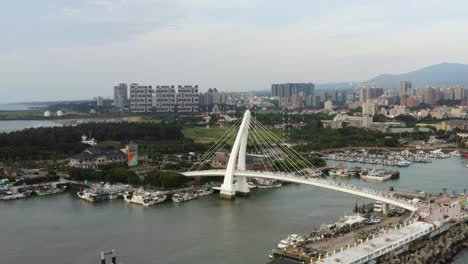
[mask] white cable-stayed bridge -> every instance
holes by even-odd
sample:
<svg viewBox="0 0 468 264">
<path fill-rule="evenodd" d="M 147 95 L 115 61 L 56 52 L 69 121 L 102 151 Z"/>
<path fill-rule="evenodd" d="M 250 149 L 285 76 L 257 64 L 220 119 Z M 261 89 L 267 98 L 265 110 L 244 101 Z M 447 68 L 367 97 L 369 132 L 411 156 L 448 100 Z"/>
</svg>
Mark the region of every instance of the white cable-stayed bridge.
<svg viewBox="0 0 468 264">
<path fill-rule="evenodd" d="M 181 173 L 188 177 L 210 177 L 215 176 L 224 177 L 220 190 L 220 197 L 232 200 L 236 194 L 249 194 L 247 178 L 260 178 L 309 185 L 346 193 L 383 202 L 385 211 L 389 204 L 414 212 L 418 210 L 418 205 L 408 200 L 396 197 L 391 192 L 380 191 L 353 185 L 336 182 L 314 166 L 307 156 L 304 156 L 288 146 L 277 136 L 253 117 L 248 109 L 242 119 L 238 119 L 227 129 L 225 134 L 213 144 L 209 150 L 187 171 Z M 225 169 L 206 169 L 214 156 L 218 149 L 232 145 Z M 247 169 L 246 164 L 247 156 L 257 158 L 257 164 L 256 169 Z"/>
</svg>

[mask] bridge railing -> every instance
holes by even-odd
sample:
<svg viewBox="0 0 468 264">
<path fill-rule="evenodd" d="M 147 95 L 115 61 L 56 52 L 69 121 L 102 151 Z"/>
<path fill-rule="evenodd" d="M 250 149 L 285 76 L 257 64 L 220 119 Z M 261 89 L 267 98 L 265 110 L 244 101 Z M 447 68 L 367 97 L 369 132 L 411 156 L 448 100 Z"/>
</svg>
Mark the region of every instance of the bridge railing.
<svg viewBox="0 0 468 264">
<path fill-rule="evenodd" d="M 300 175 L 294 175 L 290 173 L 280 172 L 263 171 L 251 170 L 240 170 L 235 172 L 237 172 L 255 175 L 259 175 L 272 176 L 278 178 L 282 178 L 294 180 L 300 180 L 307 181 L 324 185 L 332 186 L 335 188 L 364 193 L 378 197 L 383 198 L 409 206 L 417 209 L 418 205 L 406 199 L 394 196 L 393 194 L 383 191 L 375 190 L 355 185 L 338 182 L 328 179 L 321 178 L 316 176 Z M 187 174 L 197 174 L 202 172 L 207 174 L 212 173 L 218 173 L 226 170 L 220 169 L 210 169 L 212 170 L 195 171 L 191 172 L 187 172 Z"/>
<path fill-rule="evenodd" d="M 298 179 L 313 182 L 319 183 L 353 191 L 361 192 L 380 197 L 388 199 L 402 203 L 410 206 L 417 207 L 417 204 L 413 203 L 407 199 L 396 197 L 392 194 L 384 191 L 380 191 L 355 185 L 347 184 L 333 181 L 333 180 L 326 179 L 315 177 L 295 175 L 293 176 L 289 173 L 276 172 L 260 171 L 244 170 L 246 171 L 238 171 L 241 172 L 259 174 L 263 174 L 278 177 L 278 176 L 291 179 Z"/>
</svg>

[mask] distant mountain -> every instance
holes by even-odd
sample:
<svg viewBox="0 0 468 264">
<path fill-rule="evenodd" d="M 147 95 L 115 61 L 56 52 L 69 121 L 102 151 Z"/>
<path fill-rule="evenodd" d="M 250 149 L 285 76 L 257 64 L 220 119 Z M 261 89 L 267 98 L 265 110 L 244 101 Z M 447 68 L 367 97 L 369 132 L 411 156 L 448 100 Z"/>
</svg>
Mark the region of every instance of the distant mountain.
<svg viewBox="0 0 468 264">
<path fill-rule="evenodd" d="M 420 88 L 429 85 L 435 86 L 452 85 L 460 85 L 468 87 L 468 64 L 448 63 L 443 63 L 439 64 L 433 65 L 414 71 L 400 74 L 383 74 L 375 77 L 367 81 L 359 83 L 341 83 L 319 84 L 316 87 L 324 89 L 330 88 L 337 89 L 356 87 L 362 85 L 376 85 L 377 87 L 388 88 L 399 88 L 401 80 L 403 80 L 412 82 L 413 88 Z"/>
</svg>

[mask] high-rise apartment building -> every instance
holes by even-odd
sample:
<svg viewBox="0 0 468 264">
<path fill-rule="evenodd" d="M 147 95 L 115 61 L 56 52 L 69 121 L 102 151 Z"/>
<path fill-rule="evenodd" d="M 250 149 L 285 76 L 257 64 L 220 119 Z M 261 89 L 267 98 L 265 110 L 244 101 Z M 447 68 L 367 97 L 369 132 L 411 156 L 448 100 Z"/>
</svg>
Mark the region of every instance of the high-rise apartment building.
<svg viewBox="0 0 468 264">
<path fill-rule="evenodd" d="M 127 107 L 128 103 L 128 88 L 126 83 L 120 83 L 119 85 L 115 86 L 114 87 L 114 91 L 113 96 L 114 102 L 113 102 L 115 107 L 118 108 L 123 108 Z"/>
<path fill-rule="evenodd" d="M 174 112 L 176 109 L 177 102 L 176 101 L 176 95 L 175 86 L 171 85 L 173 86 L 156 86 L 155 95 L 154 93 L 153 100 L 153 105 L 155 108 L 156 112 Z"/>
<path fill-rule="evenodd" d="M 352 102 L 356 99 L 356 95 L 355 93 L 351 91 L 352 92 L 347 92 L 346 95 L 346 101 L 351 102 Z"/>
<path fill-rule="evenodd" d="M 362 86 L 360 90 L 360 102 L 365 102 L 369 100 L 375 99 L 380 96 L 383 95 L 383 88 L 379 88 L 366 86 Z"/>
<path fill-rule="evenodd" d="M 449 100 L 454 100 L 455 98 L 454 89 L 450 87 L 451 88 L 446 88 L 442 90 L 441 91 L 442 98 L 440 99 Z"/>
<path fill-rule="evenodd" d="M 376 113 L 378 109 L 377 110 L 377 105 L 374 101 L 370 100 L 368 100 L 362 104 L 362 113 L 363 115 L 374 116 Z"/>
<path fill-rule="evenodd" d="M 333 102 L 337 102 L 338 100 L 338 94 L 339 94 L 337 90 L 335 90 L 331 92 L 331 101 Z"/>
<path fill-rule="evenodd" d="M 182 86 L 180 85 L 178 86 L 177 101 L 177 108 L 178 112 L 198 112 L 199 103 L 198 90 L 198 85 L 193 86 L 189 85 Z"/>
<path fill-rule="evenodd" d="M 424 89 L 424 103 L 431 105 L 435 105 L 438 99 L 438 90 L 434 88 L 429 86 Z"/>
<path fill-rule="evenodd" d="M 209 88 L 207 92 L 199 94 L 199 106 L 201 107 L 200 111 L 209 111 L 216 105 L 222 109 L 224 109 L 224 107 L 223 106 L 227 104 L 228 96 L 226 93 L 222 92 L 218 92 L 217 88 Z"/>
<path fill-rule="evenodd" d="M 284 84 L 272 84 L 272 96 L 280 97 L 281 106 L 285 106 L 290 107 L 291 99 L 292 96 L 296 96 L 294 99 L 296 105 L 301 105 L 301 106 L 305 105 L 305 101 L 309 98 L 313 97 L 315 94 L 315 85 L 312 83 L 286 83 Z M 297 101 L 298 97 L 297 96 L 301 97 L 303 102 L 299 103 Z"/>
<path fill-rule="evenodd" d="M 138 85 L 137 83 L 134 83 L 130 85 L 130 108 L 131 112 L 151 112 L 152 106 L 152 98 L 153 90 L 151 85 L 143 86 Z"/>
<path fill-rule="evenodd" d="M 104 105 L 104 101 L 103 97 L 99 96 L 97 96 L 96 99 L 96 106 L 99 107 L 103 107 Z"/>
<path fill-rule="evenodd" d="M 321 91 L 319 92 L 320 102 L 324 102 L 328 99 L 328 95 L 326 91 Z"/>
<path fill-rule="evenodd" d="M 454 99 L 457 100 L 464 100 L 465 98 L 465 89 L 463 87 L 459 86 L 458 86 L 454 88 Z"/>
<path fill-rule="evenodd" d="M 327 110 L 332 111 L 333 109 L 333 102 L 330 100 L 328 100 L 324 102 L 324 109 Z"/>
<path fill-rule="evenodd" d="M 401 81 L 400 83 L 400 87 L 399 96 L 402 97 L 409 97 L 413 95 L 412 88 L 412 83 L 408 81 Z"/>
</svg>

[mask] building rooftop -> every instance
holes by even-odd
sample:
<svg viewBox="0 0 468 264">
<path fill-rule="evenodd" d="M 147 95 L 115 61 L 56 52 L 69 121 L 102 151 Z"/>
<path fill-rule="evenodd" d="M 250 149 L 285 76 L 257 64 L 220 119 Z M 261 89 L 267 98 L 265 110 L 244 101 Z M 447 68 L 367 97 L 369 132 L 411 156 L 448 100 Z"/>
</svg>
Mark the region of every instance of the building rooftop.
<svg viewBox="0 0 468 264">
<path fill-rule="evenodd" d="M 69 158 L 72 159 L 91 159 L 102 156 L 106 156 L 107 158 L 120 157 L 125 156 L 125 152 L 124 154 L 121 150 L 103 150 L 99 148 L 95 147 L 91 147 L 93 148 L 89 148 L 82 152 L 73 156 Z"/>
<path fill-rule="evenodd" d="M 379 237 L 363 243 L 357 246 L 346 249 L 333 255 L 323 259 L 321 263 L 328 264 L 335 263 L 351 263 L 374 253 L 383 249 L 389 248 L 391 246 L 399 243 L 405 240 L 405 239 L 409 239 L 413 236 L 420 233 L 427 232 L 434 226 L 428 223 L 422 222 L 416 222 L 398 230 L 395 230 Z"/>
</svg>

